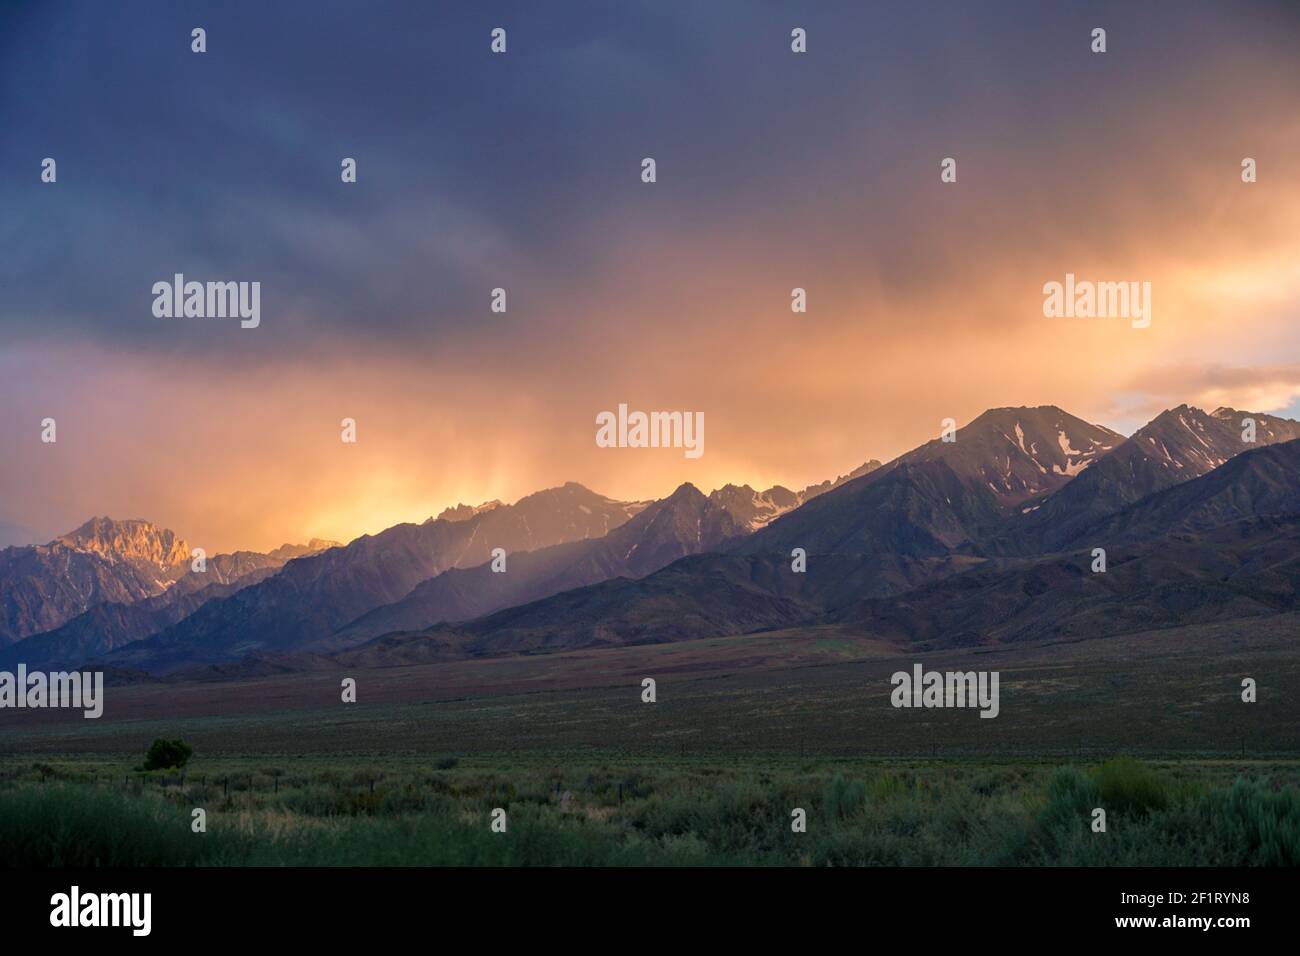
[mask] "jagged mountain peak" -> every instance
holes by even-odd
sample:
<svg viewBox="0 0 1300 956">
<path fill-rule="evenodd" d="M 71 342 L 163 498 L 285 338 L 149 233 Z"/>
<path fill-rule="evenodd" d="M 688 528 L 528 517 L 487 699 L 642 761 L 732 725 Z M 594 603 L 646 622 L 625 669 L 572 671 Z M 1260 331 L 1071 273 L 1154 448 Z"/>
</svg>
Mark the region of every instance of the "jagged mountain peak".
<svg viewBox="0 0 1300 956">
<path fill-rule="evenodd" d="M 1236 522 L 1265 516 L 1286 519 L 1300 513 L 1300 484 L 1294 479 L 1300 472 L 1300 439 L 1263 445 L 1233 456 L 1223 465 L 1204 474 L 1153 493 L 1080 533 L 1075 541 L 1103 540 L 1120 542 L 1149 539 L 1175 532 L 1180 534 L 1201 533 Z"/>
<path fill-rule="evenodd" d="M 573 515 L 582 523 L 592 523 L 592 527 L 577 536 L 585 537 L 602 534 L 640 512 L 646 506 L 645 502 L 623 502 L 600 494 L 577 482 L 569 481 L 561 485 L 547 488 L 528 494 L 509 505 L 495 499 L 476 506 L 462 504 L 446 509 L 437 516 L 427 519 L 426 525 L 442 522 L 482 525 L 485 529 L 510 525 L 520 525 L 527 528 L 531 522 L 540 522 L 547 527 L 559 515 Z M 559 534 L 559 540 L 567 539 L 564 534 Z"/>
<path fill-rule="evenodd" d="M 569 481 L 561 485 L 536 491 L 521 498 L 508 508 L 525 509 L 535 504 L 549 507 L 562 502 L 585 501 L 611 504 L 614 500 L 598 493 L 577 482 Z"/>
<path fill-rule="evenodd" d="M 747 484 L 739 485 L 729 483 L 709 494 L 709 500 L 728 511 L 742 527 L 755 530 L 764 526 L 776 517 L 798 506 L 803 500 L 797 493 L 778 485 L 761 492 Z"/>
<path fill-rule="evenodd" d="M 1211 417 L 1226 422 L 1239 431 L 1245 427 L 1245 422 L 1248 418 L 1256 424 L 1257 442 L 1262 435 L 1264 443 L 1271 444 L 1283 441 L 1289 441 L 1300 436 L 1295 433 L 1300 430 L 1300 424 L 1292 420 L 1264 413 L 1236 409 L 1228 406 L 1222 406 L 1209 413 Z"/>
<path fill-rule="evenodd" d="M 1036 548 L 1047 550 L 1064 547 L 1098 522 L 1145 497 L 1213 471 L 1244 451 L 1300 437 L 1300 422 L 1226 408 L 1210 413 L 1185 403 L 1161 412 L 1077 479 L 1025 511 L 1025 521 L 1010 537 L 1010 549 Z M 1249 442 L 1239 416 L 1252 418 L 1256 423 L 1255 442 Z"/>
<path fill-rule="evenodd" d="M 55 539 L 50 545 L 59 544 L 76 550 L 94 553 L 111 562 L 128 561 L 155 566 L 164 571 L 187 560 L 190 553 L 189 545 L 173 532 L 141 519 L 118 520 L 107 517 L 93 517 L 76 529 Z"/>
<path fill-rule="evenodd" d="M 434 520 L 461 521 L 469 520 L 479 514 L 501 507 L 503 503 L 496 498 L 476 506 L 463 503 L 459 503 L 453 507 L 448 507 L 438 514 Z"/>
<path fill-rule="evenodd" d="M 966 431 L 972 436 L 980 434 L 998 434 L 1022 448 L 1024 434 L 1034 430 L 1050 435 L 1081 433 L 1099 444 L 1116 444 L 1125 437 L 1108 428 L 1088 422 L 1054 405 L 1008 406 L 987 409 L 958 431 L 958 441 Z"/>
<path fill-rule="evenodd" d="M 1221 407 L 1210 413 L 1194 406 L 1183 404 L 1163 412 L 1136 432 L 1131 440 L 1160 468 L 1178 472 L 1182 481 L 1218 467 L 1234 456 L 1251 448 L 1300 438 L 1300 422 L 1260 413 Z M 1254 441 L 1247 440 L 1246 419 L 1254 423 Z"/>
<path fill-rule="evenodd" d="M 729 483 L 710 493 L 709 499 L 729 512 L 743 528 L 754 531 L 765 527 L 778 517 L 831 490 L 870 473 L 882 467 L 880 460 L 872 459 L 854 469 L 848 474 L 807 487 L 799 493 L 781 485 L 775 485 L 763 491 L 757 491 L 750 485 Z"/>
<path fill-rule="evenodd" d="M 701 491 L 691 482 L 683 482 L 669 495 L 666 501 L 695 501 L 705 497 Z"/>
<path fill-rule="evenodd" d="M 743 531 L 743 525 L 729 511 L 710 496 L 706 496 L 692 483 L 684 482 L 666 497 L 652 503 L 624 525 L 610 534 L 612 539 L 643 540 L 646 536 L 667 533 L 674 537 L 695 539 L 701 534 L 718 541 Z"/>
<path fill-rule="evenodd" d="M 313 537 L 305 545 L 286 543 L 266 553 L 267 558 L 288 560 L 297 557 L 313 554 L 344 546 L 341 542 Z"/>
<path fill-rule="evenodd" d="M 951 442 L 937 438 L 898 458 L 898 465 L 944 460 L 960 475 L 974 478 L 994 494 L 1004 508 L 1057 490 L 1125 440 L 1119 433 L 1076 417 L 1054 405 L 990 408 L 956 431 Z"/>
</svg>

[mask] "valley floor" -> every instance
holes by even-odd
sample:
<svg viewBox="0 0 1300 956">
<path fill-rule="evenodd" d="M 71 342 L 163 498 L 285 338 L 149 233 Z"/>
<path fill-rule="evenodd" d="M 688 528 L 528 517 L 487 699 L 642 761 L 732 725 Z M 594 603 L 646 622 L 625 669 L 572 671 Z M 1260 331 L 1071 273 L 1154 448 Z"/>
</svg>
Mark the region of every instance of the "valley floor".
<svg viewBox="0 0 1300 956">
<path fill-rule="evenodd" d="M 1300 656 L 1294 652 L 1300 617 L 1278 616 L 1069 642 L 1011 645 L 917 654 L 834 628 L 817 628 L 668 644 L 356 671 L 321 670 L 232 682 L 139 684 L 105 688 L 104 717 L 90 721 L 73 711 L 6 710 L 0 716 L 0 756 L 82 754 L 135 758 L 155 737 L 184 738 L 203 757 L 274 755 L 618 755 L 695 757 L 826 756 L 1083 756 L 1121 753 L 1159 755 L 1300 755 Z M 963 709 L 896 709 L 890 705 L 891 675 L 916 663 L 928 669 L 997 671 L 1000 675 L 1000 714 L 994 720 Z M 356 703 L 342 704 L 340 686 L 345 676 L 357 680 Z M 1242 679 L 1257 681 L 1257 702 L 1242 702 Z M 642 679 L 655 679 L 657 702 L 642 703 Z"/>
<path fill-rule="evenodd" d="M 789 865 L 1292 865 L 1300 861 L 1300 661 L 1294 651 L 1294 616 L 1077 641 L 916 654 L 844 631 L 821 628 L 672 644 L 340 673 L 326 670 L 216 683 L 147 683 L 107 688 L 105 714 L 99 721 L 60 711 L 6 711 L 0 721 L 0 858 L 12 865 L 784 864 Z M 890 706 L 890 674 L 919 662 L 927 669 L 996 670 L 1001 674 L 1000 715 L 990 721 L 972 710 L 906 710 Z M 156 737 L 185 739 L 196 751 L 184 772 L 140 772 L 143 750 Z M 357 680 L 357 703 L 340 702 L 342 678 Z M 1240 700 L 1245 676 L 1259 684 L 1256 704 Z M 641 702 L 644 677 L 656 679 L 657 702 Z M 1107 832 L 1089 829 L 1096 807 L 1107 810 Z M 207 833 L 190 830 L 196 807 L 207 813 Z M 495 808 L 507 813 L 507 833 L 490 830 Z M 791 829 L 796 809 L 806 814 L 806 833 Z"/>
</svg>

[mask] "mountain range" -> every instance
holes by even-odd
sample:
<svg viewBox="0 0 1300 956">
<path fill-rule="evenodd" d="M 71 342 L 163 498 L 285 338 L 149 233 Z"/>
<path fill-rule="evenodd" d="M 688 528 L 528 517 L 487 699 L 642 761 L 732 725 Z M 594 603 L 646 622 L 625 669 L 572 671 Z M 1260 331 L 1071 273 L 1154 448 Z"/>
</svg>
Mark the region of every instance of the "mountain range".
<svg viewBox="0 0 1300 956">
<path fill-rule="evenodd" d="M 125 644 L 141 640 L 188 616 L 210 600 L 229 595 L 276 574 L 288 561 L 339 546 L 337 542 L 312 539 L 305 545 L 284 545 L 268 553 L 241 551 L 207 557 L 204 571 L 191 570 L 186 553 L 185 573 L 175 578 L 165 591 L 133 602 L 109 601 L 97 603 L 51 630 L 36 634 L 0 650 L 0 668 L 24 662 L 29 668 L 67 666 L 103 655 Z M 94 519 L 106 528 L 111 519 Z"/>
<path fill-rule="evenodd" d="M 1295 608 L 1300 531 L 1300 422 L 1222 407 L 1210 413 L 1184 405 L 1164 412 L 1128 438 L 1050 406 L 991 409 L 957 430 L 883 464 L 873 460 L 844 476 L 799 490 L 727 485 L 707 495 L 688 483 L 654 502 L 619 502 L 572 483 L 507 503 L 459 504 L 420 524 L 399 525 L 339 547 L 324 541 L 256 556 L 249 552 L 209 558 L 206 575 L 190 572 L 188 544 L 147 522 L 95 519 L 48 544 L 0 551 L 0 642 L 0 665 L 71 666 L 89 662 L 151 673 L 208 676 L 302 667 L 380 665 L 677 640 L 827 624 L 924 647 L 1047 639 L 1278 613 Z M 1108 552 L 1107 573 L 1091 572 L 1092 548 Z"/>
<path fill-rule="evenodd" d="M 0 549 L 0 647 L 56 628 L 86 612 L 110 604 L 126 607 L 156 598 L 161 606 L 216 584 L 231 585 L 253 573 L 278 568 L 293 557 L 335 546 L 335 542 L 314 540 L 307 545 L 285 545 L 267 554 L 245 551 L 209 556 L 204 574 L 191 571 L 192 548 L 171 531 L 137 519 L 119 521 L 96 516 L 73 531 L 44 544 Z"/>
<path fill-rule="evenodd" d="M 354 645 L 376 636 L 440 621 L 463 621 L 570 589 L 619 577 L 639 578 L 685 556 L 714 550 L 837 486 L 880 467 L 874 460 L 837 479 L 794 492 L 777 485 L 760 493 L 747 486 L 727 485 L 705 497 L 693 484 L 683 484 L 670 497 L 653 503 L 625 525 L 601 539 L 519 555 L 507 575 L 494 574 L 486 564 L 469 570 L 453 570 L 420 584 L 401 601 L 376 608 L 323 641 L 313 642 L 313 648 L 332 649 Z"/>
<path fill-rule="evenodd" d="M 1005 546 L 1011 550 L 1042 551 L 1072 547 L 1090 526 L 1149 495 L 1210 472 L 1250 447 L 1243 439 L 1243 419 L 1252 418 L 1257 424 L 1255 447 L 1300 439 L 1300 422 L 1222 408 L 1210 413 L 1183 404 L 1156 417 L 1078 478 L 1052 497 L 1022 509 L 1021 518 L 1009 526 Z"/>
<path fill-rule="evenodd" d="M 900 459 L 896 468 L 876 473 L 818 505 L 816 522 L 799 512 L 716 553 L 683 560 L 641 579 L 619 578 L 500 612 L 461 625 L 445 623 L 420 631 L 387 635 L 338 658 L 339 662 L 367 660 L 388 663 L 689 639 L 819 623 L 846 625 L 881 638 L 933 647 L 1128 631 L 1296 610 L 1300 573 L 1300 439 L 1239 453 L 1214 470 L 1146 497 L 1085 528 L 1078 551 L 1023 558 L 982 551 L 977 536 L 951 537 L 948 553 L 939 556 L 941 536 L 925 522 L 957 516 L 970 528 L 980 528 L 993 504 L 976 493 L 986 459 L 965 457 L 982 467 L 925 466 L 919 473 L 944 479 L 925 484 L 914 464 Z M 828 528 L 836 532 L 823 551 L 810 548 L 806 572 L 792 574 L 786 546 Z M 1107 573 L 1092 573 L 1092 545 L 1105 545 L 1111 552 Z M 1002 529 L 992 520 L 986 540 L 996 543 Z"/>
</svg>

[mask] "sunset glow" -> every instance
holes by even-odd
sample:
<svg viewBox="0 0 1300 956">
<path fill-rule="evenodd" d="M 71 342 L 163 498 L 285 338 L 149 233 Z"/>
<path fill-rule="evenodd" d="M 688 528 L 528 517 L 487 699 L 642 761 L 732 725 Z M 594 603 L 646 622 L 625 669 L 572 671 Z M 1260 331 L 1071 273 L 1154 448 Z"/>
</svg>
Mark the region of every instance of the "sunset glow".
<svg viewBox="0 0 1300 956">
<path fill-rule="evenodd" d="M 823 27 L 816 61 L 753 54 L 753 35 L 784 21 L 774 8 L 735 27 L 723 16 L 699 16 L 695 35 L 678 34 L 649 7 L 547 39 L 549 53 L 519 57 L 528 70 L 496 69 L 467 51 L 373 50 L 345 78 L 334 71 L 335 50 L 289 14 L 268 10 L 265 29 L 232 54 L 159 88 L 156 64 L 129 46 L 103 51 L 117 80 L 111 91 L 88 79 L 93 65 L 73 47 L 59 64 L 0 55 L 7 98 L 40 97 L 41 110 L 17 110 L 0 149 L 7 170 L 32 165 L 31 148 L 68 155 L 57 190 L 3 178 L 6 296 L 0 330 L 3 543 L 51 538 L 95 514 L 147 518 L 216 549 L 263 548 L 314 535 L 344 540 L 462 502 L 509 499 L 572 479 L 621 500 L 660 497 L 685 480 L 706 491 L 728 482 L 800 487 L 897 454 L 935 435 L 943 418 L 966 422 L 990 406 L 1055 404 L 1126 434 L 1162 409 L 1184 402 L 1294 413 L 1300 387 L 1300 182 L 1295 57 L 1266 13 L 1231 13 L 1256 45 L 1214 44 L 1217 12 L 1199 6 L 1149 32 L 1142 12 L 1117 7 L 1110 21 L 1146 46 L 1109 53 L 1124 65 L 1080 85 L 1096 67 L 1086 52 L 1049 63 L 1026 39 L 1034 11 L 996 16 L 954 5 L 945 31 L 917 30 L 924 14 L 893 23 L 894 36 Z M 708 418 L 708 452 L 696 461 L 664 448 L 612 453 L 595 445 L 595 414 L 623 402 L 633 407 L 701 409 Z M 262 325 L 152 316 L 150 284 L 178 273 L 261 281 Z M 1065 275 L 1152 283 L 1153 324 L 1139 331 L 1120 320 L 1044 319 L 1042 285 Z M 205 85 L 260 105 L 246 151 L 210 162 L 203 144 L 235 127 Z M 338 155 L 360 157 L 356 190 L 339 195 Z M 36 25 L 16 16 L 3 41 L 16 47 Z M 38 422 L 59 420 L 58 447 L 39 445 Z M 643 188 L 637 164 L 655 154 L 660 181 Z M 958 156 L 958 182 L 940 187 L 939 160 Z M 586 80 L 612 49 L 626 68 Z M 491 289 L 509 289 L 509 312 L 489 311 Z M 1259 182 L 1239 182 L 1244 156 L 1258 159 Z M 791 288 L 807 289 L 808 313 L 790 313 Z M 339 443 L 342 418 L 358 421 L 357 444 Z M 916 75 L 913 60 L 947 64 L 940 74 Z M 708 110 L 695 103 L 703 76 L 710 77 Z"/>
</svg>

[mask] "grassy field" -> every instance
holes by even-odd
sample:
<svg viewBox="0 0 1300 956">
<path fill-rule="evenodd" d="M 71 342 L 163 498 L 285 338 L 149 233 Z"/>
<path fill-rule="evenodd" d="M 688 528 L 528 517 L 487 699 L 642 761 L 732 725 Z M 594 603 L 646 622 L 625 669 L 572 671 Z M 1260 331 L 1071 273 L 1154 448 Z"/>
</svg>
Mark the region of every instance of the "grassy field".
<svg viewBox="0 0 1300 956">
<path fill-rule="evenodd" d="M 467 661 L 360 672 L 317 671 L 222 683 L 150 683 L 108 688 L 104 718 L 92 721 L 65 711 L 6 711 L 0 723 L 0 858 L 11 864 L 333 865 L 518 864 L 1052 865 L 1293 865 L 1300 861 L 1300 655 L 1295 654 L 1295 618 L 1261 624 L 1209 625 L 1098 640 L 916 654 L 827 628 L 529 658 Z M 890 674 L 917 661 L 929 668 L 1000 671 L 1001 716 L 985 721 L 973 710 L 899 710 L 889 706 Z M 155 737 L 184 738 L 196 751 L 184 774 L 138 772 L 145 749 Z M 342 704 L 338 684 L 345 675 L 357 679 L 358 703 Z M 1259 702 L 1242 703 L 1239 682 L 1248 675 L 1259 681 Z M 497 806 L 507 811 L 507 833 L 491 832 L 490 813 Z M 657 680 L 658 702 L 641 702 L 641 678 Z M 208 832 L 191 833 L 191 811 L 206 810 Z M 1108 812 L 1105 834 L 1088 828 L 1096 806 Z M 806 810 L 807 832 L 791 831 L 793 809 Z"/>
<path fill-rule="evenodd" d="M 1300 862 L 1300 762 L 1140 762 L 1124 758 L 1087 766 L 969 761 L 910 762 L 853 760 L 707 761 L 496 762 L 445 757 L 430 761 L 197 761 L 185 776 L 132 773 L 113 763 L 79 760 L 7 765 L 0 781 L 0 856 L 10 865 L 1137 865 L 1294 865 Z M 1093 833 L 1089 825 L 1095 806 L 1107 810 L 1107 832 Z M 192 833 L 192 810 L 199 806 L 207 812 L 207 833 Z M 507 812 L 505 833 L 492 832 L 489 819 L 498 806 Z M 806 811 L 807 832 L 792 831 L 792 810 Z"/>
</svg>

